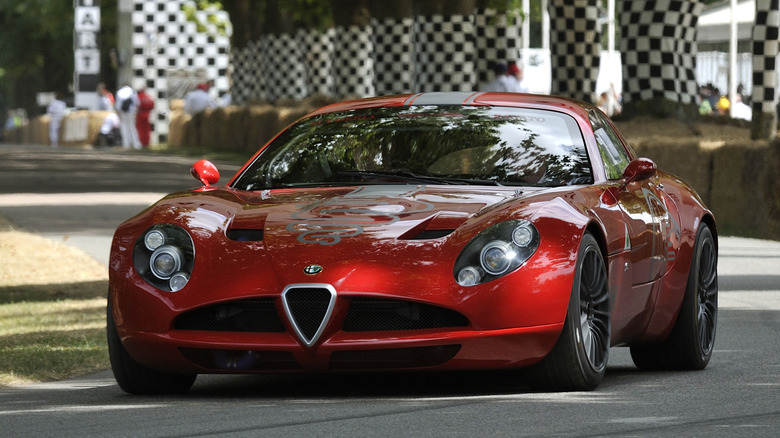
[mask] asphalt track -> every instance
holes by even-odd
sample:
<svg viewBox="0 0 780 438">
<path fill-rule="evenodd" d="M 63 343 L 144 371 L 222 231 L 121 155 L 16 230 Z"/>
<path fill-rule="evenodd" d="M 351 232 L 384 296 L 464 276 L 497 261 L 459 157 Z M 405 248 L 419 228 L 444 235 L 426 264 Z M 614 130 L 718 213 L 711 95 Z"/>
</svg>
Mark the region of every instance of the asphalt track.
<svg viewBox="0 0 780 438">
<path fill-rule="evenodd" d="M 69 437 L 96 436 L 301 436 L 377 437 L 416 436 L 586 437 L 590 436 L 693 437 L 776 437 L 780 426 L 780 280 L 780 243 L 722 236 L 719 251 L 720 312 L 715 352 L 708 368 L 699 372 L 641 372 L 634 367 L 626 349 L 613 347 L 606 378 L 597 391 L 582 393 L 532 393 L 511 372 L 406 373 L 323 375 L 201 376 L 188 394 L 175 397 L 140 397 L 123 394 L 108 371 L 64 381 L 0 389 L 0 437 L 35 436 Z M 169 192 L 198 185 L 188 172 L 193 159 L 153 156 L 117 150 L 52 150 L 42 147 L 0 145 L 0 214 L 24 230 L 81 248 L 105 264 L 114 227 Z M 235 163 L 220 163 L 224 182 L 239 166 Z"/>
</svg>

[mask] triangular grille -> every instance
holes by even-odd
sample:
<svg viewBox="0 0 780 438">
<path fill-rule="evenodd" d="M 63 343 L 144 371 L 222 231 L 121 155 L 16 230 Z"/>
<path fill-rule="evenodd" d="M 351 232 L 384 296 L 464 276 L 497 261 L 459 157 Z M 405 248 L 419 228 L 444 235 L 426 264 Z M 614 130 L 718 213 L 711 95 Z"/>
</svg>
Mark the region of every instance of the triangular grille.
<svg viewBox="0 0 780 438">
<path fill-rule="evenodd" d="M 329 285 L 293 285 L 286 287 L 282 294 L 283 305 L 288 318 L 299 339 L 307 346 L 311 346 L 315 344 L 323 332 L 332 313 L 335 303 L 336 291 Z"/>
</svg>

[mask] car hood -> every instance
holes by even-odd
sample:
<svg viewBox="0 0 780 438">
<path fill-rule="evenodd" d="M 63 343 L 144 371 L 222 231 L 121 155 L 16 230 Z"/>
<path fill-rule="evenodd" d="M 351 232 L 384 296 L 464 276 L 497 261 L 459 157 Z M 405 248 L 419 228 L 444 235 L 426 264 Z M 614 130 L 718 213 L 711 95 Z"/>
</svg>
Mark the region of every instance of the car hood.
<svg viewBox="0 0 780 438">
<path fill-rule="evenodd" d="M 457 229 L 472 217 L 483 215 L 518 197 L 518 193 L 514 189 L 464 188 L 398 185 L 370 185 L 350 188 L 333 188 L 306 190 L 280 190 L 256 192 L 240 192 L 225 190 L 206 191 L 193 199 L 175 197 L 176 202 L 197 203 L 198 207 L 191 213 L 200 220 L 205 216 L 213 216 L 222 223 L 213 226 L 226 229 L 227 237 L 237 240 L 255 240 L 259 238 L 258 229 L 263 231 L 264 240 L 279 239 L 293 239 L 299 243 L 320 246 L 332 246 L 347 241 L 398 239 L 411 240 L 441 237 Z"/>
</svg>

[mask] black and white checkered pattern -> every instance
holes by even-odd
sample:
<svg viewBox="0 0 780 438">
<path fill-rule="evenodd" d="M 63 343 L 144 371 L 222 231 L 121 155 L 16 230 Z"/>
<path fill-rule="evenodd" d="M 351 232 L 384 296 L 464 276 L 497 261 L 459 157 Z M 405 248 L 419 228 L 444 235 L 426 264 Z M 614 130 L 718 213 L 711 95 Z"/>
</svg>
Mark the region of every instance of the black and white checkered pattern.
<svg viewBox="0 0 780 438">
<path fill-rule="evenodd" d="M 414 21 L 412 17 L 406 17 L 401 19 L 390 18 L 378 19 L 372 19 L 372 39 L 374 50 L 374 79 L 375 91 L 377 95 L 382 95 L 413 92 L 414 88 L 414 72 L 415 68 L 414 57 Z"/>
<path fill-rule="evenodd" d="M 472 91 L 476 80 L 474 65 L 475 49 L 473 16 L 454 15 L 450 16 L 434 15 L 429 17 L 425 16 L 417 16 L 415 23 L 415 62 L 416 66 L 415 77 L 416 91 L 422 92 L 441 91 Z"/>
<path fill-rule="evenodd" d="M 520 33 L 522 21 L 520 15 L 515 13 L 510 17 L 498 15 L 495 10 L 478 8 L 475 12 L 474 19 L 476 57 L 474 61 L 477 80 L 476 88 L 480 89 L 494 78 L 492 67 L 494 62 L 502 62 L 506 64 L 519 61 L 522 44 L 522 38 Z"/>
<path fill-rule="evenodd" d="M 548 5 L 551 23 L 551 56 L 552 78 L 551 89 L 553 93 L 589 101 L 593 100 L 592 93 L 596 87 L 600 62 L 600 26 L 598 26 L 599 6 L 601 2 L 597 0 L 590 0 L 575 2 L 560 0 L 551 0 Z"/>
<path fill-rule="evenodd" d="M 231 80 L 232 84 L 231 91 L 233 103 L 238 105 L 246 103 L 250 101 L 261 99 L 261 82 L 262 78 L 256 73 L 259 71 L 259 42 L 250 41 L 243 49 L 232 48 L 231 53 Z"/>
<path fill-rule="evenodd" d="M 778 84 L 777 75 L 777 59 L 779 51 L 780 25 L 780 0 L 756 0 L 756 9 L 755 24 L 753 28 L 753 69 L 752 108 L 754 112 L 768 113 L 772 114 L 776 112 L 775 102 Z"/>
<path fill-rule="evenodd" d="M 621 39 L 621 52 L 623 56 L 624 102 L 643 101 L 658 97 L 674 102 L 685 104 L 695 103 L 698 90 L 695 74 L 696 45 L 695 40 L 698 18 L 704 6 L 702 2 L 678 0 L 636 0 L 628 2 L 618 2 L 620 7 Z"/>
<path fill-rule="evenodd" d="M 130 61 L 132 69 L 131 84 L 143 83 L 156 105 L 150 119 L 153 126 L 152 135 L 152 143 L 162 143 L 167 141 L 170 111 L 168 99 L 184 97 L 174 94 L 179 91 L 168 83 L 168 77 L 196 76 L 215 81 L 216 92 L 220 95 L 229 91 L 228 71 L 230 39 L 225 36 L 212 37 L 206 34 L 197 32 L 195 24 L 187 21 L 181 9 L 184 0 L 131 0 L 133 5 L 132 20 L 132 55 Z M 228 20 L 227 13 L 220 13 L 221 19 Z"/>
<path fill-rule="evenodd" d="M 357 26 L 344 27 L 340 26 L 335 28 L 333 65 L 334 89 L 335 96 L 339 98 L 359 97 L 375 96 L 374 79 L 374 67 L 373 56 L 372 31 L 370 26 L 361 27 Z"/>
<path fill-rule="evenodd" d="M 260 52 L 260 73 L 263 78 L 264 92 L 265 99 L 272 101 L 279 99 L 302 99 L 308 95 L 308 90 L 306 84 L 306 68 L 303 62 L 303 54 L 297 38 L 293 35 L 285 34 L 274 35 L 268 34 L 261 37 Z"/>
<path fill-rule="evenodd" d="M 323 32 L 319 31 L 302 29 L 298 32 L 297 36 L 302 52 L 303 61 L 306 69 L 306 84 L 309 95 L 313 95 L 320 94 L 329 96 L 333 94 L 334 80 L 332 75 L 334 46 L 333 41 L 335 30 L 331 29 Z"/>
</svg>

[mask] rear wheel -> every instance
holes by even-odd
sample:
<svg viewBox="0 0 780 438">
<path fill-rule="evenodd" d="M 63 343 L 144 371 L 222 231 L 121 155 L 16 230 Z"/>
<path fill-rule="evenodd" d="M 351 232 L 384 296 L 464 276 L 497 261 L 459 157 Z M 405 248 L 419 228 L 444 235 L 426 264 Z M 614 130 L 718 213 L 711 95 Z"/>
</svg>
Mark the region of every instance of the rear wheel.
<svg viewBox="0 0 780 438">
<path fill-rule="evenodd" d="M 603 378 L 608 360 L 610 341 L 609 299 L 607 274 L 602 254 L 595 238 L 587 232 L 583 237 L 579 250 L 572 291 L 564 326 L 560 336 L 552 351 L 540 362 L 527 369 L 527 381 L 532 388 L 542 390 L 567 391 L 595 389 Z"/>
<path fill-rule="evenodd" d="M 697 235 L 684 298 L 674 327 L 670 335 L 663 343 L 648 345 L 635 345 L 631 347 L 631 356 L 636 366 L 642 369 L 655 370 L 700 370 L 706 367 L 712 354 L 717 323 L 717 298 L 718 292 L 717 269 L 717 252 L 714 238 L 708 226 L 702 223 Z"/>
<path fill-rule="evenodd" d="M 134 394 L 174 394 L 189 391 L 198 374 L 186 374 L 166 373 L 148 368 L 135 361 L 129 354 L 122 344 L 115 326 L 110 299 L 107 308 L 107 338 L 110 361 L 113 373 L 118 384 L 124 391 Z"/>
</svg>

